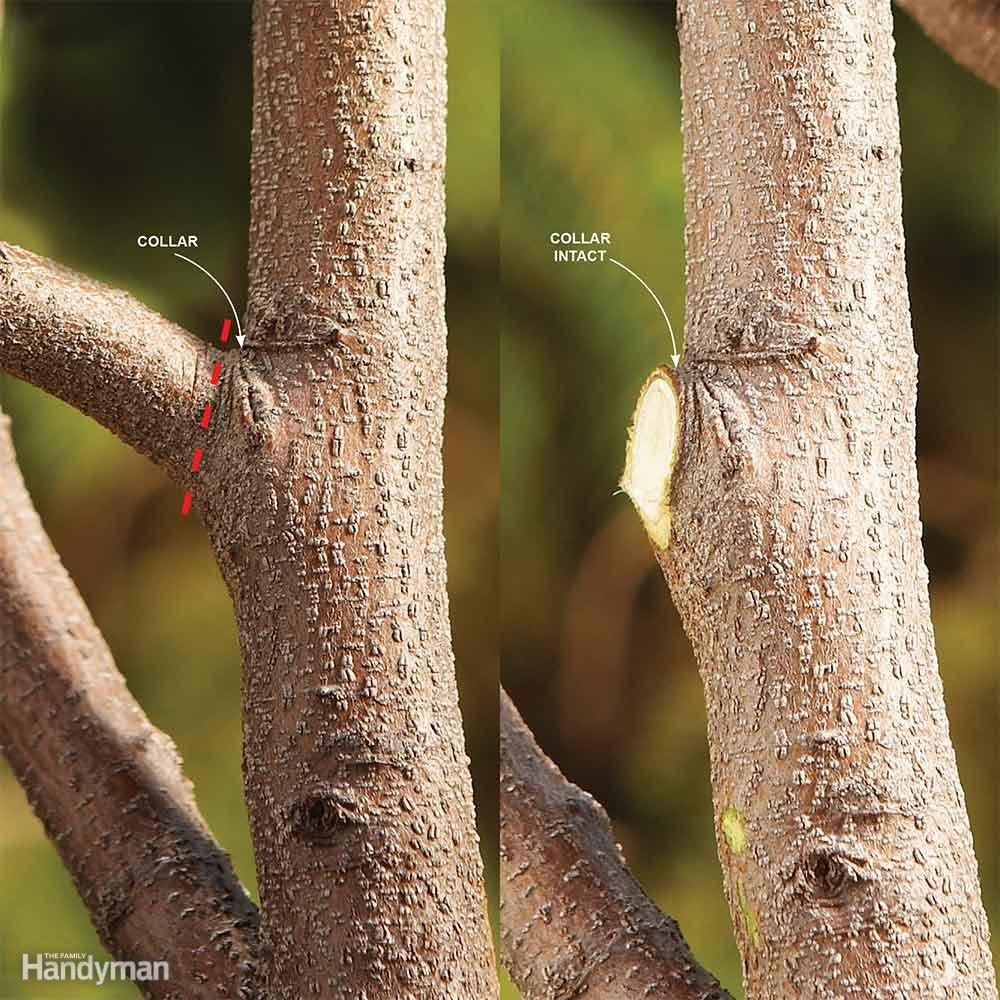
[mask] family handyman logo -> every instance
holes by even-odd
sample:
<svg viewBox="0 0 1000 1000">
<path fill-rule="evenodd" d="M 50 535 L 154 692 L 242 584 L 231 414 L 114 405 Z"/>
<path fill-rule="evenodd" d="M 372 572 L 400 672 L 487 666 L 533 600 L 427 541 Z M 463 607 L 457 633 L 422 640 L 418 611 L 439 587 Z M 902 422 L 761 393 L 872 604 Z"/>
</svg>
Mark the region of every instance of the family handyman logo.
<svg viewBox="0 0 1000 1000">
<path fill-rule="evenodd" d="M 50 953 L 22 954 L 22 979 L 48 982 L 67 981 L 92 982 L 99 986 L 106 982 L 119 981 L 144 982 L 169 980 L 169 963 L 165 961 L 150 962 L 116 961 L 99 961 L 87 953 Z"/>
</svg>

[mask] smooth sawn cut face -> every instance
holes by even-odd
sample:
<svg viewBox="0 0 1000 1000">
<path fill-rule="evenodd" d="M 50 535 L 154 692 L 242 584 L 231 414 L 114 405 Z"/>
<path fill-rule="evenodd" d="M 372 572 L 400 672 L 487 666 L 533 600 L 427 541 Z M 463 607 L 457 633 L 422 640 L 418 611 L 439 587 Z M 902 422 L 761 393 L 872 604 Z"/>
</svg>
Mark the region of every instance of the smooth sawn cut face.
<svg viewBox="0 0 1000 1000">
<path fill-rule="evenodd" d="M 636 409 L 626 453 L 626 463 L 621 485 L 636 507 L 651 538 L 659 548 L 666 548 L 670 539 L 669 491 L 672 472 L 676 459 L 680 411 L 677 393 L 669 377 L 658 373 L 651 377 L 642 391 Z"/>
</svg>

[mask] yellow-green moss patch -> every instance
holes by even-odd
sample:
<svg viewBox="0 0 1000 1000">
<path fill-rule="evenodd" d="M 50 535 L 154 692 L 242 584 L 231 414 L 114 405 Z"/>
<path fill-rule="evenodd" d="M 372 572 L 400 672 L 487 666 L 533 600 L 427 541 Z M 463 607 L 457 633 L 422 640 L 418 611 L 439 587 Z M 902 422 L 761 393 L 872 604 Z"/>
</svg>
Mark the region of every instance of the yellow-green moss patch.
<svg viewBox="0 0 1000 1000">
<path fill-rule="evenodd" d="M 727 843 L 733 854 L 740 855 L 745 851 L 748 845 L 748 839 L 745 824 L 741 814 L 735 805 L 730 805 L 723 813 L 721 819 L 721 827 Z"/>
<path fill-rule="evenodd" d="M 747 898 L 743 882 L 740 878 L 737 883 L 739 904 L 746 932 L 752 946 L 755 950 L 759 950 L 761 943 L 758 918 Z"/>
</svg>

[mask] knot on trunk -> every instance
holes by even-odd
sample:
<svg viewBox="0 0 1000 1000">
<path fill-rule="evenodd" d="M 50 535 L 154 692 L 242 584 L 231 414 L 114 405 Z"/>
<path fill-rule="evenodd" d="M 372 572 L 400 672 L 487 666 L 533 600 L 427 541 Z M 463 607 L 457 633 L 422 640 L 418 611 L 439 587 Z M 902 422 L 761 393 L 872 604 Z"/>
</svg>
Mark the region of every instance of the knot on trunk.
<svg viewBox="0 0 1000 1000">
<path fill-rule="evenodd" d="M 849 883 L 850 877 L 848 869 L 843 860 L 833 853 L 822 850 L 814 850 L 808 854 L 804 862 L 804 874 L 812 895 L 820 900 L 833 900 L 842 894 Z"/>
<path fill-rule="evenodd" d="M 287 816 L 290 830 L 299 840 L 318 845 L 330 844 L 343 832 L 353 827 L 364 825 L 366 821 L 356 801 L 344 792 L 336 789 L 329 789 L 309 793 L 291 804 Z"/>
<path fill-rule="evenodd" d="M 800 884 L 807 895 L 816 902 L 825 906 L 840 906 L 853 887 L 872 878 L 868 868 L 868 858 L 860 851 L 850 849 L 836 843 L 825 843 L 811 846 L 803 851 L 799 867 Z"/>
</svg>

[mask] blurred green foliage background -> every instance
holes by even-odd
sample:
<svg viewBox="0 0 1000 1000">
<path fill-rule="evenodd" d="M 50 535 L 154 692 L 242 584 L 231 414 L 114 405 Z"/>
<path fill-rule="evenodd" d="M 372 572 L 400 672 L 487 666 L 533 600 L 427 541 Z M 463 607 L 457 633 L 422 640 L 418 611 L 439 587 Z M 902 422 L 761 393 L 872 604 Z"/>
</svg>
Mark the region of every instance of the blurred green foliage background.
<svg viewBox="0 0 1000 1000">
<path fill-rule="evenodd" d="M 165 251 L 138 250 L 137 233 L 199 233 L 198 261 L 218 276 L 240 307 L 245 300 L 250 120 L 250 11 L 248 3 L 7 3 L 1 74 L 0 236 L 126 290 L 208 340 L 217 337 L 226 304 L 209 280 Z M 0 402 L 11 416 L 21 467 L 48 531 L 107 639 L 132 690 L 154 722 L 176 740 L 206 817 L 248 887 L 255 884 L 240 776 L 239 662 L 229 601 L 198 519 L 179 517 L 180 493 L 159 471 L 93 422 L 32 388 L 2 376 Z M 450 74 L 447 267 L 450 356 L 446 444 L 446 527 L 456 654 L 490 883 L 495 884 L 496 760 L 498 425 L 498 202 L 499 52 L 495 19 L 485 3 L 460 0 L 449 11 Z M 67 875 L 6 766 L 0 763 L 0 936 L 0 998 L 133 998 L 132 986 L 21 983 L 20 953 L 42 951 L 103 953 Z"/>
<path fill-rule="evenodd" d="M 610 231 L 616 256 L 642 276 L 660 296 L 679 333 L 685 311 L 679 72 L 673 3 L 509 2 L 503 14 L 501 258 L 505 321 L 501 346 L 501 529 L 502 673 L 506 686 L 542 745 L 570 777 L 605 803 L 634 870 L 655 900 L 676 918 L 700 960 L 739 998 L 740 972 L 715 853 L 702 689 L 692 655 L 638 520 L 625 497 L 613 495 L 623 459 L 625 432 L 642 380 L 670 355 L 667 331 L 653 301 L 634 279 L 610 264 L 553 264 L 548 236 L 551 231 Z M 904 14 L 896 13 L 907 258 L 921 376 L 918 424 L 923 517 L 941 669 L 992 922 L 1000 920 L 997 856 L 997 494 L 997 107 L 995 95 L 936 48 Z"/>
</svg>

